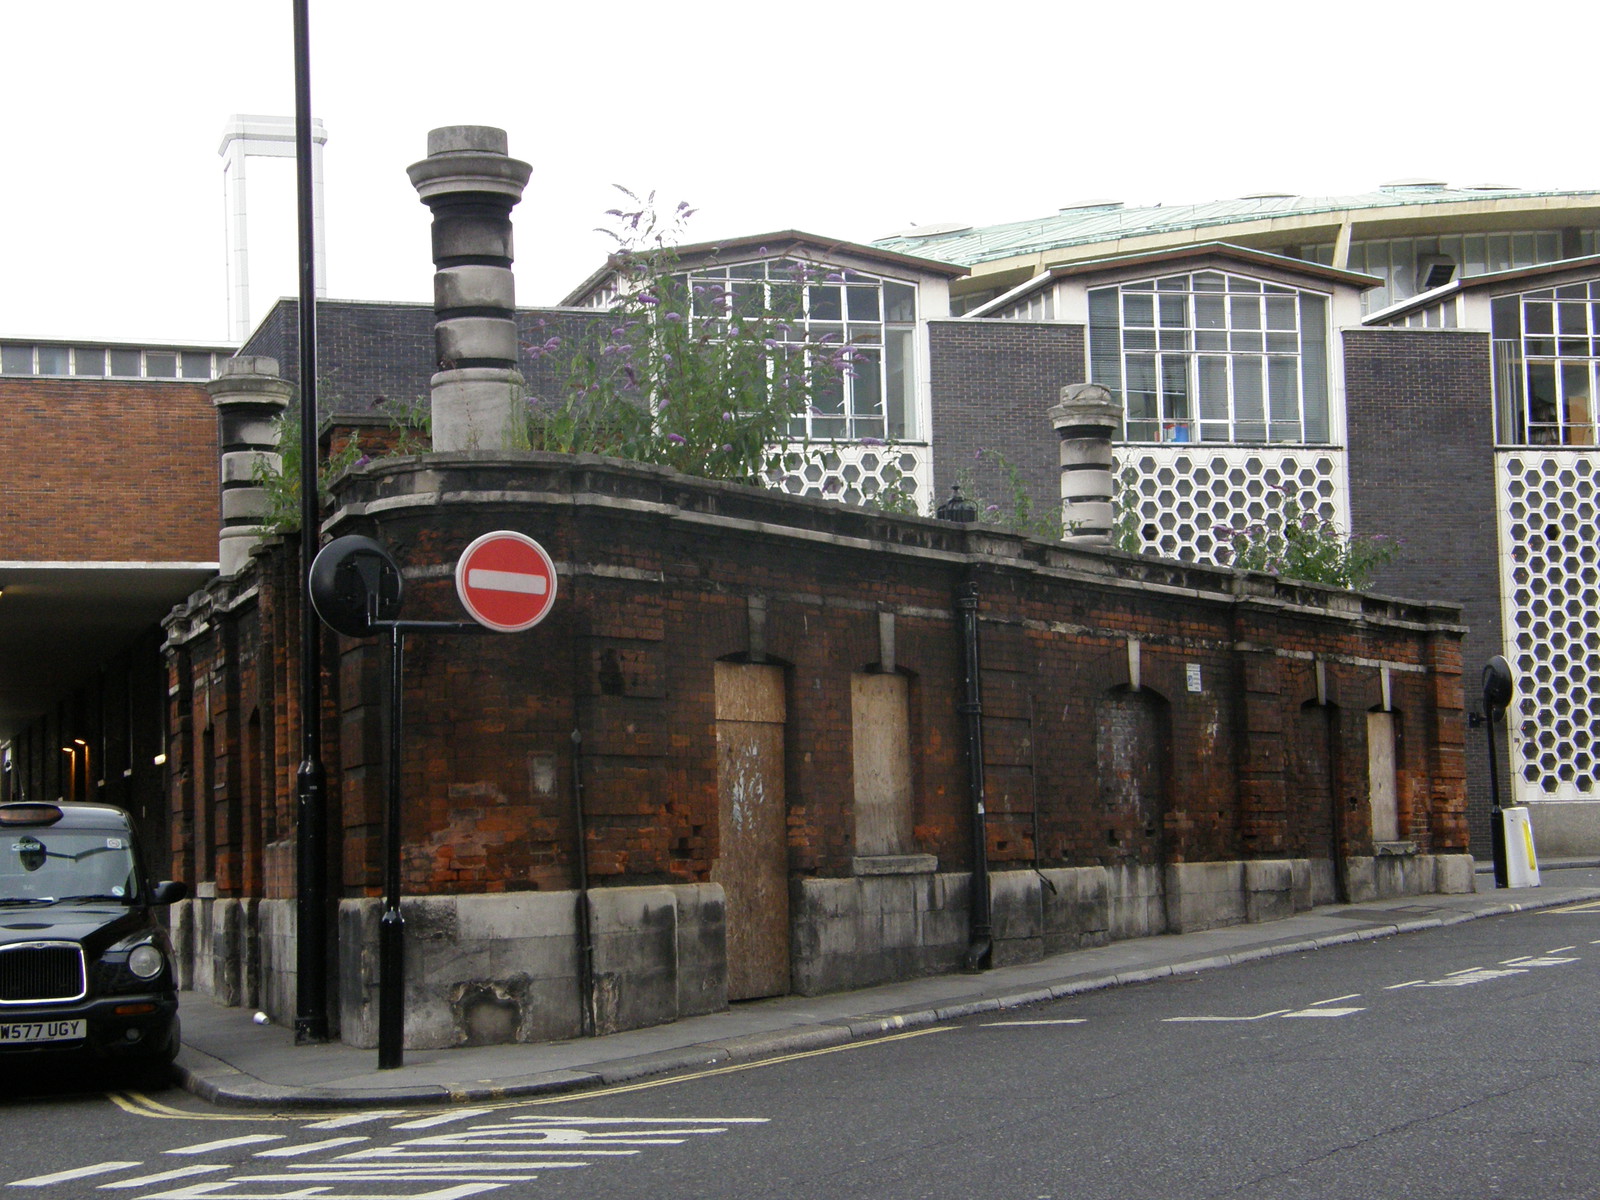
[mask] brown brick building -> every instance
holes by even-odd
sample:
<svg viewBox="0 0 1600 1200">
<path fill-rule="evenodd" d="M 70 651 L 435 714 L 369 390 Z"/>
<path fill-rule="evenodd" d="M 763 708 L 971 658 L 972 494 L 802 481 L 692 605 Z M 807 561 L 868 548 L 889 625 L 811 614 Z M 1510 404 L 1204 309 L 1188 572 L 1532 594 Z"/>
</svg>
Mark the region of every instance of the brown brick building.
<svg viewBox="0 0 1600 1200">
<path fill-rule="evenodd" d="M 1113 938 L 1275 916 L 1339 897 L 1471 888 L 1463 805 L 1458 612 L 1111 553 L 1092 553 L 932 520 L 900 518 L 599 459 L 471 453 L 374 462 L 345 478 L 326 532 L 369 534 L 391 548 L 405 573 L 407 619 L 459 619 L 451 568 L 469 541 L 498 527 L 534 535 L 556 560 L 561 590 L 552 616 L 524 635 L 411 635 L 406 659 L 403 782 L 409 1033 L 414 1045 L 571 1036 L 590 1005 L 601 1029 L 625 1028 L 718 1008 L 732 998 L 833 989 L 955 968 L 970 956 L 1008 962 Z M 216 888 L 179 912 L 194 985 L 286 1018 L 291 1014 L 295 609 L 282 545 L 270 542 L 240 576 L 219 580 L 169 621 L 174 847 L 183 872 Z M 331 651 L 325 721 L 338 956 L 334 999 L 346 1040 L 372 1044 L 373 932 L 379 907 L 386 661 L 382 641 L 326 637 Z M 976 588 L 980 695 L 968 694 L 958 594 Z M 969 717 L 979 721 L 986 844 L 974 851 Z M 969 896 L 977 853 L 991 875 L 992 929 L 974 928 Z"/>
<path fill-rule="evenodd" d="M 7 418 L 0 432 L 0 460 L 6 464 L 6 486 L 0 490 L 0 745 L 5 748 L 0 797 L 101 799 L 127 807 L 144 820 L 149 851 L 164 847 L 160 617 L 217 569 L 217 419 L 203 385 L 212 375 L 216 351 L 210 347 L 7 341 L 0 344 L 0 396 Z"/>
</svg>

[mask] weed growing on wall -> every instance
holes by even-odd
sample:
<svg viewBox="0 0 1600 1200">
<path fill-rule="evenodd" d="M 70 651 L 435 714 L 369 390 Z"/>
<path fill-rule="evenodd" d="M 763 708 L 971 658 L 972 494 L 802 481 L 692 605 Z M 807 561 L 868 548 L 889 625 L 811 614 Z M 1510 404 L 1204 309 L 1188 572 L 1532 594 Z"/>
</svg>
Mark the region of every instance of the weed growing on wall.
<svg viewBox="0 0 1600 1200">
<path fill-rule="evenodd" d="M 1293 490 L 1280 484 L 1267 493 L 1271 509 L 1264 521 L 1250 525 L 1213 525 L 1219 561 L 1236 568 L 1358 591 L 1368 586 L 1378 570 L 1398 555 L 1399 543 L 1384 535 L 1355 535 L 1340 530 L 1332 521 L 1303 508 Z"/>
<path fill-rule="evenodd" d="M 567 369 L 567 386 L 559 396 L 531 397 L 525 403 L 526 447 L 566 453 L 595 453 L 666 465 L 699 477 L 755 482 L 768 473 L 782 473 L 780 445 L 793 442 L 807 412 L 823 412 L 852 368 L 856 352 L 833 333 L 812 337 L 803 318 L 803 290 L 823 269 L 794 259 L 782 265 L 779 279 L 742 284 L 697 281 L 681 266 L 675 246 L 694 210 L 682 202 L 664 216 L 657 211 L 654 192 L 642 198 L 620 187 L 628 205 L 611 211 L 617 296 L 576 345 L 554 336 L 526 348 L 533 359 L 555 356 Z"/>
<path fill-rule="evenodd" d="M 999 497 L 991 498 L 981 491 L 972 468 L 963 468 L 957 472 L 956 481 L 964 495 L 977 506 L 978 523 L 992 525 L 1014 534 L 1059 542 L 1065 533 L 1060 502 L 1041 510 L 1019 468 L 1001 450 L 981 448 L 974 453 L 974 463 L 989 463 L 1000 471 Z"/>
<path fill-rule="evenodd" d="M 275 420 L 281 469 L 274 467 L 269 460 L 258 457 L 252 465 L 252 481 L 264 490 L 268 510 L 260 523 L 271 532 L 284 534 L 300 529 L 300 480 L 301 446 L 299 417 L 292 413 L 284 413 Z M 353 434 L 341 445 L 335 447 L 318 468 L 319 505 L 329 501 L 329 483 L 340 473 L 367 460 L 360 446 L 358 436 Z"/>
</svg>

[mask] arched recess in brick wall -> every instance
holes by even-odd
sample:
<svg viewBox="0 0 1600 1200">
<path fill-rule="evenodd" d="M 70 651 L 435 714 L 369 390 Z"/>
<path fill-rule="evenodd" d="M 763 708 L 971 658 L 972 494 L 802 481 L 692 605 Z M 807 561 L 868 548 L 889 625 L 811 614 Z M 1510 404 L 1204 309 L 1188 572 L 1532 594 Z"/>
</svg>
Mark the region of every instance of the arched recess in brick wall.
<svg viewBox="0 0 1600 1200">
<path fill-rule="evenodd" d="M 718 768 L 718 850 L 709 875 L 724 890 L 729 1000 L 786 994 L 790 988 L 790 963 L 786 775 L 787 682 L 785 668 L 767 663 L 720 661 L 715 663 L 715 715 Z"/>
<path fill-rule="evenodd" d="M 262 761 L 262 724 L 259 709 L 252 709 L 245 726 L 243 773 L 244 803 L 242 869 L 240 884 L 243 895 L 259 895 L 261 890 L 261 876 L 262 852 L 266 831 L 264 827 Z"/>
<path fill-rule="evenodd" d="M 1339 715 L 1336 706 L 1312 699 L 1304 703 L 1296 716 L 1289 756 L 1286 794 L 1287 822 L 1286 850 L 1290 857 L 1333 860 L 1337 852 L 1335 820 L 1337 814 L 1333 748 Z"/>
<path fill-rule="evenodd" d="M 1134 689 L 1121 684 L 1100 696 L 1096 717 L 1096 750 L 1099 799 L 1105 830 L 1101 856 L 1107 862 L 1158 865 L 1165 861 L 1164 822 L 1170 803 L 1171 771 L 1171 727 L 1169 703 L 1149 688 Z"/>
</svg>

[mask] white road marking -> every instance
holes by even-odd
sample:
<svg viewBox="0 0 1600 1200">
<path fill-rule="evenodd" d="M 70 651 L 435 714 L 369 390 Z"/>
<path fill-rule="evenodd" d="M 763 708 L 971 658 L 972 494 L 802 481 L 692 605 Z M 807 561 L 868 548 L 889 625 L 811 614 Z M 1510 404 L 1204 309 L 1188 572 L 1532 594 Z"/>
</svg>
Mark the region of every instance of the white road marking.
<svg viewBox="0 0 1600 1200">
<path fill-rule="evenodd" d="M 166 1150 L 165 1153 L 171 1155 L 195 1155 L 247 1145 L 284 1140 L 286 1135 L 252 1134 L 232 1137 Z"/>
<path fill-rule="evenodd" d="M 1546 954 L 1551 955 L 1563 954 L 1576 948 L 1576 945 L 1569 945 L 1547 951 Z"/>
<path fill-rule="evenodd" d="M 981 1027 L 1011 1027 L 1073 1025 L 1085 1023 L 1086 1019 L 1080 1018 L 1071 1019 L 1041 1019 L 987 1022 L 981 1023 Z"/>
<path fill-rule="evenodd" d="M 405 1110 L 373 1110 L 365 1112 L 343 1115 L 311 1123 L 303 1127 L 307 1129 L 338 1129 L 364 1123 L 407 1115 Z"/>
<path fill-rule="evenodd" d="M 455 1111 L 442 1115 L 437 1115 L 409 1121 L 390 1126 L 394 1129 L 422 1129 L 480 1116 L 495 1111 L 490 1108 L 479 1107 Z"/>
<path fill-rule="evenodd" d="M 364 1136 L 347 1136 L 331 1138 L 305 1144 L 280 1147 L 255 1152 L 254 1157 L 292 1157 L 335 1148 L 341 1146 L 357 1144 L 371 1139 Z"/>
<path fill-rule="evenodd" d="M 1164 1023 L 1195 1023 L 1218 1022 L 1249 1022 L 1262 1020 L 1283 1015 L 1294 1010 L 1275 1010 L 1265 1013 L 1248 1016 L 1187 1016 L 1168 1018 L 1164 1019 Z"/>
<path fill-rule="evenodd" d="M 142 1165 L 140 1161 L 106 1161 L 98 1164 L 12 1181 L 9 1186 L 16 1187 L 37 1186 L 41 1187 L 112 1172 Z"/>
<path fill-rule="evenodd" d="M 1284 1018 L 1333 1018 L 1342 1017 L 1365 1011 L 1364 1007 L 1308 1007 L 1308 1008 L 1283 1014 Z"/>
<path fill-rule="evenodd" d="M 1418 979 L 1387 986 L 1384 990 L 1396 990 L 1421 985 L 1426 981 Z"/>
<path fill-rule="evenodd" d="M 1473 968 L 1454 973 L 1441 979 L 1426 982 L 1418 985 L 1424 987 L 1442 987 L 1471 985 L 1495 979 L 1526 973 L 1526 968 L 1514 968 L 1497 970 L 1488 968 Z"/>
<path fill-rule="evenodd" d="M 1335 1004 L 1341 1001 L 1360 998 L 1361 993 L 1353 993 L 1314 1002 L 1306 1008 L 1311 1008 L 1326 1005 Z"/>
<path fill-rule="evenodd" d="M 198 1164 L 98 1185 L 99 1190 L 137 1188 L 227 1169 L 224 1165 Z"/>
<path fill-rule="evenodd" d="M 213 1200 L 220 1196 L 222 1200 L 328 1200 L 461 1200 L 500 1189 L 501 1183 L 471 1183 L 421 1192 L 393 1193 L 334 1193 L 322 1188 L 302 1189 L 290 1192 L 219 1192 L 223 1188 L 233 1188 L 232 1180 L 197 1184 L 169 1191 L 149 1194 L 138 1200 Z"/>
</svg>

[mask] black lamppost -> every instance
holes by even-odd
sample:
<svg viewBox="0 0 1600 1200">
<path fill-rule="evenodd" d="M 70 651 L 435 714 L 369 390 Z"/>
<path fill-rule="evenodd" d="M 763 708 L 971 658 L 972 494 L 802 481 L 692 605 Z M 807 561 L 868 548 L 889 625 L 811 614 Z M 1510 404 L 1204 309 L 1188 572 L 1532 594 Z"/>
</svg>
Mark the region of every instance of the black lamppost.
<svg viewBox="0 0 1600 1200">
<path fill-rule="evenodd" d="M 295 1038 L 297 1044 L 326 1042 L 329 1035 L 326 976 L 326 880 L 325 811 L 326 772 L 321 757 L 321 627 L 313 610 L 307 581 L 319 544 L 314 237 L 309 62 L 308 0 L 293 0 L 299 287 L 300 487 L 301 676 L 300 707 L 302 758 L 297 775 L 297 999 Z"/>
<path fill-rule="evenodd" d="M 1503 810 L 1500 803 L 1497 756 L 1494 733 L 1495 722 L 1502 719 L 1514 692 L 1513 676 L 1508 661 L 1502 656 L 1497 655 L 1490 659 L 1483 670 L 1482 685 L 1484 721 L 1488 742 L 1488 754 L 1491 800 L 1491 841 L 1494 877 L 1497 889 L 1510 886 Z"/>
</svg>

